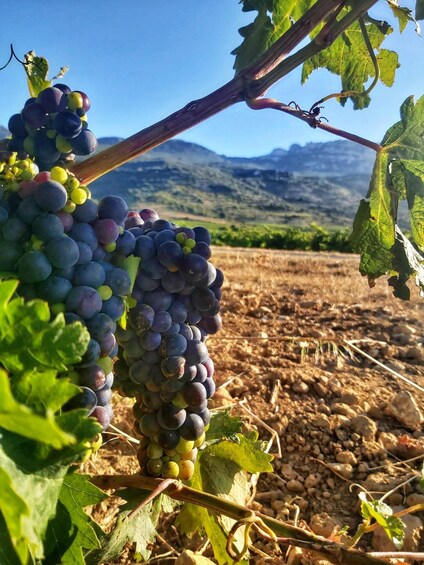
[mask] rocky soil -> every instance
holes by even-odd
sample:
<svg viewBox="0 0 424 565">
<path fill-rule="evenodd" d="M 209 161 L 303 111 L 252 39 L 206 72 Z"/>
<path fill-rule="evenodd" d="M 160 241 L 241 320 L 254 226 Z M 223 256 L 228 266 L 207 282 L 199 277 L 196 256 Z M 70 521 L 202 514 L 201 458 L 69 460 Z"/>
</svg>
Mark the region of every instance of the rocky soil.
<svg viewBox="0 0 424 565">
<path fill-rule="evenodd" d="M 209 337 L 208 346 L 215 363 L 217 381 L 220 386 L 215 405 L 229 405 L 266 440 L 273 438 L 274 473 L 260 475 L 251 503 L 253 509 L 311 530 L 330 539 L 341 527 L 348 526 L 351 534 L 361 522 L 357 492 L 365 489 L 376 499 L 382 497 L 396 511 L 424 502 L 418 479 L 424 458 L 424 364 L 423 303 L 414 287 L 410 303 L 396 300 L 384 280 L 371 289 L 358 272 L 358 257 L 332 254 L 310 254 L 217 248 L 212 261 L 226 274 L 222 309 L 224 328 L 218 335 Z M 133 448 L 123 441 L 112 441 L 86 467 L 87 472 L 137 472 L 138 467 Z M 251 563 L 325 564 L 315 557 L 256 539 L 252 549 Z M 160 539 L 153 554 L 168 553 L 170 558 L 159 558 L 156 563 L 175 563 L 179 553 L 185 548 L 198 549 L 204 542 L 180 538 L 167 521 L 167 540 L 172 539 L 172 548 Z M 403 517 L 408 526 L 405 551 L 424 551 L 423 512 Z M 358 546 L 377 551 L 390 551 L 393 546 L 379 531 L 365 535 Z M 130 401 L 117 399 L 115 426 L 127 432 L 131 430 Z M 104 507 L 97 510 L 105 527 L 114 519 L 114 509 Z M 117 563 L 132 562 L 130 553 Z"/>
</svg>

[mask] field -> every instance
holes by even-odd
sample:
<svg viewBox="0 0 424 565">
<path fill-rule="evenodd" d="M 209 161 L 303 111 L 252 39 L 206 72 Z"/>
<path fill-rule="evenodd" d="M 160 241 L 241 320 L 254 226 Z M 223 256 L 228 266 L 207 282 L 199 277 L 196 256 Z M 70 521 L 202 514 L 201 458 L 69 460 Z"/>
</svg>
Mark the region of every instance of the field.
<svg viewBox="0 0 424 565">
<path fill-rule="evenodd" d="M 386 282 L 380 280 L 372 290 L 358 272 L 358 257 L 354 255 L 321 254 L 228 248 L 215 248 L 212 260 L 226 275 L 222 311 L 224 328 L 218 335 L 209 337 L 208 346 L 215 363 L 217 383 L 221 385 L 215 403 L 216 407 L 227 405 L 244 418 L 247 427 L 256 427 L 264 441 L 274 437 L 270 452 L 275 453 L 274 473 L 260 476 L 252 492 L 251 507 L 279 519 L 289 520 L 326 537 L 343 526 L 355 528 L 361 520 L 357 496 L 360 486 L 377 498 L 394 489 L 384 501 L 393 506 L 409 506 L 424 499 L 416 478 L 399 489 L 394 488 L 416 475 L 424 457 L 424 436 L 419 415 L 393 397 L 401 391 L 408 392 L 424 414 L 424 392 L 399 378 L 400 374 L 419 386 L 423 384 L 424 369 L 422 317 L 424 305 L 413 288 L 411 303 L 394 299 Z M 124 441 L 111 441 L 87 467 L 88 472 L 137 472 L 138 467 L 133 448 Z M 162 525 L 170 546 L 159 540 L 153 554 L 168 554 L 155 562 L 166 564 L 174 562 L 182 548 L 203 549 L 210 556 L 201 539 L 184 540 L 172 529 L 172 515 Z M 252 563 L 286 563 L 286 549 L 256 540 L 252 553 Z M 115 426 L 131 434 L 130 402 L 117 400 Z M 114 507 L 104 507 L 96 510 L 105 526 L 113 521 Z M 362 351 L 384 364 L 386 369 L 345 344 L 350 340 Z M 406 549 L 424 550 L 416 535 Z M 371 534 L 360 540 L 364 547 L 371 547 Z M 118 563 L 132 563 L 130 553 Z M 375 548 L 387 550 L 391 547 L 385 543 Z M 295 563 L 293 551 L 288 562 Z M 418 456 L 418 460 L 404 462 Z"/>
</svg>

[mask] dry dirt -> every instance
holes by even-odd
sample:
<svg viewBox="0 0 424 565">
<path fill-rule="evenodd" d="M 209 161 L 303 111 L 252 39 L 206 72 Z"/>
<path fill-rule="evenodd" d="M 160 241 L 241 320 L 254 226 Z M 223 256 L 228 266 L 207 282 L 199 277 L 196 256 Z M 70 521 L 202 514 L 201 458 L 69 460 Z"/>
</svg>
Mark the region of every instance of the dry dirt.
<svg viewBox="0 0 424 565">
<path fill-rule="evenodd" d="M 327 537 L 340 527 L 356 528 L 359 522 L 358 495 L 360 485 L 377 498 L 394 489 L 384 501 L 391 505 L 408 507 L 424 499 L 415 476 L 424 458 L 424 436 L 420 413 L 424 413 L 424 391 L 402 380 L 401 376 L 424 388 L 423 303 L 413 287 L 411 303 L 395 299 L 384 280 L 371 289 L 358 271 L 358 256 L 215 248 L 212 260 L 226 275 L 222 304 L 223 330 L 208 340 L 209 351 L 215 362 L 217 384 L 224 385 L 219 391 L 217 405 L 230 404 L 248 425 L 257 427 L 262 439 L 270 440 L 270 427 L 279 439 L 282 454 L 274 459 L 274 473 L 261 475 L 251 507 L 271 516 L 294 523 Z M 137 473 L 138 465 L 130 445 L 122 441 L 112 441 L 85 467 L 88 472 Z M 178 552 L 189 544 L 192 550 L 204 545 L 201 540 L 189 541 L 179 537 L 168 520 L 165 527 L 172 540 L 172 548 L 159 541 L 153 555 L 171 551 L 171 559 L 159 558 L 156 563 L 173 563 Z M 251 563 L 287 563 L 285 550 L 257 539 L 253 548 Z M 130 400 L 121 400 L 117 402 L 115 426 L 131 432 Z M 415 530 L 405 549 L 424 551 L 420 530 Z M 104 526 L 113 520 L 113 510 L 105 506 L 98 511 Z M 386 368 L 345 345 L 350 340 L 362 351 L 384 364 Z M 297 562 L 310 565 L 317 562 L 304 555 Z M 389 546 L 373 540 L 377 550 L 389 550 Z M 369 548 L 373 538 L 367 534 L 362 543 Z M 117 563 L 133 563 L 130 553 Z M 279 444 L 275 439 L 270 452 L 277 453 Z M 255 419 L 245 411 L 244 405 L 254 414 Z M 411 478 L 411 483 L 395 488 Z"/>
</svg>

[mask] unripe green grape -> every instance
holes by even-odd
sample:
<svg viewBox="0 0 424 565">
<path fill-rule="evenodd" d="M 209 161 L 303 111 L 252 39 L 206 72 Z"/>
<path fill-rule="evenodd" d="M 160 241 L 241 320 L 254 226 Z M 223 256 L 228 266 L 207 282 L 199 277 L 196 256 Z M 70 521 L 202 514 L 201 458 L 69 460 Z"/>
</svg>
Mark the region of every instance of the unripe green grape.
<svg viewBox="0 0 424 565">
<path fill-rule="evenodd" d="M 147 448 L 146 453 L 147 451 L 147 456 L 151 459 L 158 459 L 162 457 L 163 453 L 163 448 L 157 444 L 151 441 Z"/>
<path fill-rule="evenodd" d="M 67 106 L 69 109 L 74 111 L 78 109 L 83 107 L 83 99 L 80 93 L 75 91 L 71 91 L 67 96 Z"/>
<path fill-rule="evenodd" d="M 205 432 L 203 432 L 201 436 L 197 439 L 194 442 L 194 447 L 198 448 L 199 447 L 204 443 L 205 439 Z M 206 431 L 206 426 L 205 429 Z"/>
<path fill-rule="evenodd" d="M 181 459 L 181 455 L 178 453 L 174 454 L 174 455 L 169 457 L 169 461 L 175 462 L 178 463 Z"/>
<path fill-rule="evenodd" d="M 188 405 L 188 404 L 185 400 L 183 394 L 180 392 L 178 392 L 174 398 L 172 400 L 172 404 L 176 407 L 181 409 L 185 409 Z"/>
<path fill-rule="evenodd" d="M 66 204 L 62 209 L 65 212 L 72 213 L 74 212 L 76 208 L 76 204 L 73 202 L 69 200 L 68 200 Z"/>
<path fill-rule="evenodd" d="M 64 185 L 68 179 L 68 172 L 62 167 L 58 166 L 54 166 L 50 171 L 50 179 L 56 181 Z"/>
<path fill-rule="evenodd" d="M 186 440 L 183 438 L 181 438 L 176 448 L 176 451 L 180 454 L 184 454 L 190 452 L 194 447 L 194 441 Z"/>
<path fill-rule="evenodd" d="M 86 193 L 83 189 L 79 188 L 76 188 L 71 190 L 70 197 L 71 201 L 78 205 L 82 205 L 87 199 L 87 195 Z"/>
<path fill-rule="evenodd" d="M 80 184 L 79 180 L 75 177 L 69 177 L 67 181 L 66 182 L 66 187 L 67 189 L 72 191 L 72 190 L 77 188 L 81 185 Z"/>
<path fill-rule="evenodd" d="M 195 466 L 194 465 L 193 461 L 189 460 L 181 460 L 178 465 L 179 465 L 179 473 L 178 478 L 183 481 L 191 479 L 194 473 Z"/>
<path fill-rule="evenodd" d="M 57 135 L 55 141 L 56 149 L 62 153 L 70 153 L 72 150 L 72 146 L 69 140 L 63 136 L 61 135 Z"/>
<path fill-rule="evenodd" d="M 103 285 L 96 289 L 97 291 L 100 295 L 103 301 L 105 301 L 109 299 L 113 294 L 112 290 L 109 286 Z"/>
<path fill-rule="evenodd" d="M 160 476 L 164 467 L 163 463 L 161 459 L 150 459 L 147 463 L 146 468 L 148 473 L 153 476 Z"/>
<path fill-rule="evenodd" d="M 197 457 L 198 450 L 197 448 L 193 448 L 192 450 L 188 452 L 181 455 L 181 459 L 184 460 L 189 460 L 194 462 L 195 461 Z"/>
<path fill-rule="evenodd" d="M 165 478 L 177 479 L 179 475 L 180 471 L 178 463 L 174 461 L 169 461 L 163 465 L 162 470 L 162 476 Z"/>
</svg>

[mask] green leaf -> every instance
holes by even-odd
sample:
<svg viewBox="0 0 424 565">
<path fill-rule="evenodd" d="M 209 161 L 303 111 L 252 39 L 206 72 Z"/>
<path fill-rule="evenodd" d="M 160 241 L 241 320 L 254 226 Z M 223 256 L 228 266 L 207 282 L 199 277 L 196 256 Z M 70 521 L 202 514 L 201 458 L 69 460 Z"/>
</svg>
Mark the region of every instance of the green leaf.
<svg viewBox="0 0 424 565">
<path fill-rule="evenodd" d="M 14 377 L 12 385 L 14 395 L 18 402 L 24 403 L 28 407 L 41 414 L 51 413 L 55 413 L 69 400 L 81 390 L 78 386 L 72 383 L 66 378 L 58 378 L 56 371 L 45 371 L 41 373 L 34 371 L 30 371 Z"/>
<path fill-rule="evenodd" d="M 75 538 L 62 557 L 61 563 L 64 565 L 84 565 L 84 549 L 89 550 L 100 548 L 99 536 L 102 532 L 98 525 L 85 513 L 84 508 L 99 503 L 109 497 L 106 494 L 91 483 L 88 476 L 75 473 L 65 477 L 62 488 L 59 494 L 59 500 L 70 516 L 71 521 L 77 532 Z M 55 523 L 54 528 L 61 527 Z"/>
<path fill-rule="evenodd" d="M 354 22 L 341 36 L 337 38 L 331 46 L 313 56 L 304 63 L 302 71 L 302 84 L 306 82 L 313 71 L 323 67 L 334 74 L 340 75 L 342 91 L 363 92 L 369 79 L 375 77 L 375 69 L 362 33 L 359 22 Z M 377 52 L 376 56 L 380 72 L 380 80 L 387 86 L 392 86 L 398 65 L 398 56 L 395 52 L 380 48 L 386 35 L 391 34 L 393 30 L 390 26 L 382 27 L 373 21 L 369 21 L 364 24 L 373 50 Z M 349 96 L 354 104 L 354 109 L 362 109 L 368 106 L 370 102 L 370 96 L 366 94 L 361 96 L 353 95 Z M 338 100 L 343 106 L 346 102 L 348 97 L 342 97 Z"/>
<path fill-rule="evenodd" d="M 203 507 L 191 504 L 185 504 L 182 509 L 177 519 L 177 524 L 181 532 L 189 535 L 198 530 L 204 531 L 212 546 L 215 558 L 219 565 L 236 565 L 235 561 L 231 559 L 226 550 L 227 537 L 234 521 L 230 520 L 222 520 Z M 195 466 L 195 471 L 190 482 L 191 487 L 201 491 L 208 492 L 226 498 L 230 497 L 232 486 L 237 484 L 236 476 L 240 471 L 240 467 L 231 461 L 214 457 L 208 459 L 206 447 L 199 456 Z M 247 565 L 248 561 L 243 559 L 240 563 Z M 215 476 L 216 472 L 220 473 L 221 477 Z M 239 549 L 241 544 L 237 544 Z M 212 471 L 213 475 L 208 474 Z"/>
<path fill-rule="evenodd" d="M 52 81 L 63 77 L 70 68 L 67 66 L 62 66 L 56 76 L 51 80 L 48 78 L 49 66 L 47 59 L 36 55 L 34 51 L 29 51 L 24 58 L 24 66 L 27 76 L 28 85 L 31 97 L 37 97 L 40 92 L 51 85 Z"/>
<path fill-rule="evenodd" d="M 416 27 L 416 32 L 420 34 L 420 29 L 418 24 L 416 20 L 412 15 L 412 10 L 406 7 L 400 7 L 397 0 L 388 0 L 388 3 L 394 15 L 398 19 L 399 29 L 400 33 L 402 33 L 409 22 L 414 22 Z"/>
<path fill-rule="evenodd" d="M 384 274 L 390 274 L 389 284 L 393 286 L 396 297 L 409 297 L 406 281 L 415 274 L 418 286 L 422 287 L 423 280 L 421 258 L 409 243 L 402 236 L 398 235 L 396 226 L 398 201 L 406 198 L 409 208 L 412 234 L 415 242 L 420 249 L 424 250 L 424 140 L 422 134 L 424 127 L 424 96 L 415 102 L 413 97 L 408 97 L 402 105 L 400 110 L 401 120 L 392 126 L 385 135 L 377 155 L 367 199 L 362 201 L 355 219 L 351 239 L 353 249 L 361 253 L 361 272 L 372 280 Z"/>
<path fill-rule="evenodd" d="M 24 60 L 29 90 L 32 97 L 36 97 L 44 89 L 50 86 L 51 83 L 48 79 L 49 66 L 48 62 L 45 58 L 37 56 L 34 51 L 30 51 L 25 55 Z"/>
<path fill-rule="evenodd" d="M 256 432 L 250 432 L 244 435 L 238 433 L 235 440 L 224 440 L 209 446 L 205 449 L 202 455 L 202 461 L 204 462 L 216 457 L 236 463 L 240 469 L 251 473 L 272 472 L 273 469 L 270 463 L 274 457 L 262 450 L 263 443 L 258 441 Z"/>
<path fill-rule="evenodd" d="M 47 303 L 40 300 L 34 300 L 26 302 L 21 298 L 12 298 L 18 286 L 17 280 L 0 281 L 0 363 L 8 370 L 12 372 L 21 372 L 36 369 L 40 372 L 44 369 L 56 369 L 60 371 L 66 371 L 68 366 L 80 361 L 88 345 L 90 337 L 88 330 L 78 322 L 66 325 L 63 314 L 59 314 L 54 320 L 50 321 L 50 311 Z"/>
<path fill-rule="evenodd" d="M 73 435 L 67 433 L 60 428 L 51 413 L 44 417 L 38 415 L 33 412 L 26 406 L 17 402 L 14 398 L 11 392 L 9 380 L 7 374 L 0 369 L 0 427 L 30 439 L 41 442 L 58 449 L 75 443 L 75 439 Z"/>
<path fill-rule="evenodd" d="M 250 484 L 246 472 L 255 473 L 273 471 L 270 462 L 273 457 L 263 451 L 263 443 L 258 441 L 256 431 L 244 435 L 239 433 L 233 434 L 232 438 L 226 439 L 209 445 L 201 451 L 195 466 L 195 471 L 190 483 L 191 487 L 243 505 L 250 495 Z M 189 504 L 183 506 L 178 519 L 178 524 L 183 533 L 190 534 L 200 528 L 204 530 L 212 545 L 215 557 L 220 565 L 235 563 L 230 558 L 226 550 L 227 536 L 234 523 L 232 519 L 225 517 L 218 517 L 209 513 L 206 509 Z M 234 425 L 239 425 L 238 419 L 230 419 L 228 413 L 224 413 L 213 425 L 217 425 L 220 418 L 234 432 Z M 243 533 L 240 529 L 234 541 L 235 547 L 240 551 L 243 546 Z"/>
<path fill-rule="evenodd" d="M 65 465 L 48 467 L 29 473 L 18 466 L 9 456 L 6 451 L 7 443 L 3 444 L 3 436 L 0 436 L 0 489 L 1 493 L 0 500 L 0 511 L 3 515 L 13 546 L 22 563 L 26 565 L 29 555 L 34 560 L 43 558 L 43 540 L 49 519 L 54 515 L 58 496 L 67 469 Z"/>
<path fill-rule="evenodd" d="M 393 269 L 397 273 L 388 279 L 389 285 L 393 287 L 394 296 L 406 300 L 410 300 L 410 291 L 406 284 L 409 278 L 414 276 L 416 286 L 420 288 L 420 294 L 424 297 L 424 258 L 419 254 L 397 226 L 396 227 L 396 239 L 394 249 Z"/>
<path fill-rule="evenodd" d="M 369 520 L 374 519 L 384 530 L 389 538 L 399 550 L 402 548 L 405 526 L 401 519 L 394 516 L 391 508 L 383 502 L 377 500 L 367 501 L 365 492 L 358 493 L 361 501 L 361 513 L 364 519 Z"/>
<path fill-rule="evenodd" d="M 155 541 L 157 533 L 156 526 L 162 507 L 162 496 L 157 497 L 154 501 L 141 508 L 133 517 L 128 518 L 129 514 L 143 501 L 148 493 L 140 493 L 140 490 L 127 489 L 123 492 L 118 493 L 128 501 L 119 515 L 117 524 L 108 541 L 104 546 L 101 553 L 98 557 L 99 562 L 108 561 L 120 555 L 125 544 L 130 543 L 135 543 L 135 554 L 144 560 L 148 559 L 151 553 L 147 546 Z"/>
<path fill-rule="evenodd" d="M 354 250 L 361 253 L 360 271 L 372 280 L 386 274 L 392 267 L 392 250 L 395 240 L 395 223 L 392 212 L 394 207 L 393 194 L 387 188 L 387 155 L 381 151 L 377 155 L 367 199 L 362 200 L 354 221 L 351 242 Z"/>
<path fill-rule="evenodd" d="M 22 561 L 18 557 L 13 546 L 7 527 L 5 520 L 0 510 L 0 562 L 9 565 L 22 565 Z"/>
<path fill-rule="evenodd" d="M 255 61 L 280 37 L 291 27 L 292 21 L 298 19 L 315 3 L 314 0 L 243 0 L 243 12 L 255 11 L 259 12 L 253 23 L 239 29 L 239 33 L 243 38 L 243 43 L 232 52 L 236 56 L 234 67 L 237 73 Z"/>
<path fill-rule="evenodd" d="M 224 437 L 229 437 L 242 431 L 243 421 L 238 417 L 234 417 L 230 415 L 230 409 L 224 409 L 226 410 L 212 411 L 211 413 L 211 417 L 208 430 L 206 433 L 206 441 L 220 440 Z"/>
</svg>

